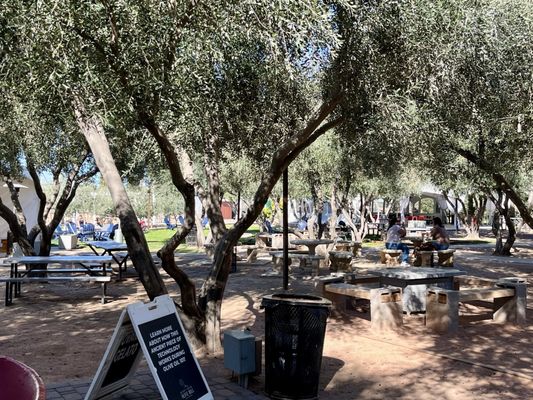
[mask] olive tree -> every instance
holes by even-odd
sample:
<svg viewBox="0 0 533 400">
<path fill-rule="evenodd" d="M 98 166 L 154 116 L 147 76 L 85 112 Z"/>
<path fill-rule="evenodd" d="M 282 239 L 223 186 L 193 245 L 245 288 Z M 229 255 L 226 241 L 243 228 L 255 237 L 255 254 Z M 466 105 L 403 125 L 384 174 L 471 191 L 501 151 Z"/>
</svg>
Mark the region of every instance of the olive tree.
<svg viewBox="0 0 533 400">
<path fill-rule="evenodd" d="M 518 209 L 524 221 L 531 226 L 533 219 L 526 203 L 528 188 L 520 185 L 520 175 L 531 168 L 530 158 L 525 156 L 531 148 L 531 104 L 533 53 L 531 38 L 533 32 L 532 11 L 529 2 L 520 0 L 505 2 L 497 0 L 477 2 L 457 1 L 429 5 L 425 2 L 413 2 L 411 6 L 402 9 L 404 19 L 410 22 L 404 25 L 407 44 L 412 45 L 405 49 L 410 58 L 412 91 L 422 112 L 428 112 L 433 120 L 432 129 L 419 136 L 432 158 L 435 175 L 439 170 L 450 174 L 450 178 L 461 174 L 465 171 L 456 167 L 462 164 L 456 160 L 457 155 L 467 161 L 471 177 L 480 183 L 483 191 L 496 199 L 498 192 L 502 192 Z M 424 41 L 416 41 L 423 34 Z"/>
</svg>

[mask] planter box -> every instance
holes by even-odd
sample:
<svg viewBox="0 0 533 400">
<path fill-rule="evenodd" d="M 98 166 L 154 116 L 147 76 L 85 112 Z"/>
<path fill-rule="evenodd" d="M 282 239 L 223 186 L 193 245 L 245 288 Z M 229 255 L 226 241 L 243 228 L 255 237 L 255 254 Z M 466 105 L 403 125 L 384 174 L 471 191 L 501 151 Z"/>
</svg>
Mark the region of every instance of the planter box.
<svg viewBox="0 0 533 400">
<path fill-rule="evenodd" d="M 73 234 L 68 234 L 66 235 L 60 235 L 59 238 L 59 248 L 69 250 L 73 249 L 77 247 L 77 235 Z"/>
</svg>

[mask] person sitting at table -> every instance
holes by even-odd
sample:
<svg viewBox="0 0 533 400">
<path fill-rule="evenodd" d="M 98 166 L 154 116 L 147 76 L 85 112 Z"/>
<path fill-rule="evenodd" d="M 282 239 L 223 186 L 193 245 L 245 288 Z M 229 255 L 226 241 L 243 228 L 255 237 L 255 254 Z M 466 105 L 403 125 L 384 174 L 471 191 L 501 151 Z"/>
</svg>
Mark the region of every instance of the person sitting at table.
<svg viewBox="0 0 533 400">
<path fill-rule="evenodd" d="M 389 228 L 387 231 L 387 237 L 385 245 L 386 249 L 401 250 L 402 252 L 402 259 L 401 266 L 408 266 L 409 249 L 406 243 L 401 243 L 401 239 L 406 235 L 406 231 L 401 225 L 401 221 L 397 219 L 396 215 L 392 215 L 389 219 Z"/>
<path fill-rule="evenodd" d="M 433 247 L 437 250 L 445 250 L 449 248 L 450 243 L 450 239 L 448 234 L 443 224 L 441 219 L 438 217 L 433 217 L 433 227 L 429 234 L 431 238 L 431 243 Z"/>
</svg>

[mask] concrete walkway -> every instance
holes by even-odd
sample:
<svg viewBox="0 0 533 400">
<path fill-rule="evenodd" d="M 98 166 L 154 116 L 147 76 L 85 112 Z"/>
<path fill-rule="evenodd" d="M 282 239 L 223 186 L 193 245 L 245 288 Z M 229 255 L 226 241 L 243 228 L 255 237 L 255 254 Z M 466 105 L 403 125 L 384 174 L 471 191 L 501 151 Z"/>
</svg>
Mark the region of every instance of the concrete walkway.
<svg viewBox="0 0 533 400">
<path fill-rule="evenodd" d="M 161 399 L 160 395 L 152 375 L 148 369 L 139 369 L 127 388 L 117 394 L 111 399 L 132 400 L 152 400 Z M 244 388 L 222 376 L 208 376 L 208 372 L 204 371 L 207 380 L 212 393 L 215 400 L 263 400 L 268 398 L 261 394 L 258 394 Z M 77 380 L 68 382 L 47 385 L 46 390 L 46 400 L 83 400 L 89 388 L 91 380 Z"/>
</svg>

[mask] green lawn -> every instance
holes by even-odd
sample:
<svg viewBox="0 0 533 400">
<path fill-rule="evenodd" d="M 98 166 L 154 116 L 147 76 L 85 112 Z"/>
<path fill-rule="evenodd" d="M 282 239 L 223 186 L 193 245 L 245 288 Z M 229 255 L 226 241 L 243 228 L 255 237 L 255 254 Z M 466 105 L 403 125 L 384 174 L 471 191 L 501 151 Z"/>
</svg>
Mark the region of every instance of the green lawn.
<svg viewBox="0 0 533 400">
<path fill-rule="evenodd" d="M 145 235 L 147 241 L 150 249 L 150 251 L 156 251 L 160 249 L 164 244 L 177 230 L 161 229 L 155 230 L 149 230 Z M 259 232 L 259 225 L 252 225 L 242 237 L 239 241 L 242 244 L 249 244 L 250 239 L 254 239 L 254 235 Z M 193 246 L 188 246 L 185 244 L 180 244 L 176 251 L 182 253 L 196 252 L 198 251 L 197 247 Z M 204 236 L 208 236 L 208 229 L 204 229 Z"/>
</svg>

